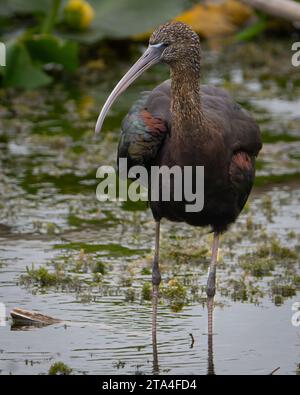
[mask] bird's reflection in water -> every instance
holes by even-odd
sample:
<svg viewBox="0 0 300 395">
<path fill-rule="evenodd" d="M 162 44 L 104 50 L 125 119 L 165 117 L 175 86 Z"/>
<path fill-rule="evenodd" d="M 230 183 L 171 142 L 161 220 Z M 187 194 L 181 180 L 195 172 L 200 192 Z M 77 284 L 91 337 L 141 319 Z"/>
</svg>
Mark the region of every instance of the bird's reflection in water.
<svg viewBox="0 0 300 395">
<path fill-rule="evenodd" d="M 207 351 L 208 349 L 207 370 L 207 375 L 216 375 L 214 363 L 213 341 L 213 336 L 212 334 L 208 334 L 208 346 Z M 159 365 L 158 354 L 157 338 L 156 333 L 153 332 L 152 335 L 153 335 L 152 339 L 153 357 L 153 369 L 152 371 L 153 375 L 159 375 L 160 371 Z M 192 342 L 190 348 L 192 349 L 194 346 L 195 341 L 193 336 L 190 334 L 192 338 Z"/>
<path fill-rule="evenodd" d="M 208 335 L 208 362 L 207 375 L 215 375 L 214 359 L 213 346 L 213 335 L 209 334 Z"/>
<path fill-rule="evenodd" d="M 157 339 L 155 335 L 153 338 L 152 348 L 153 346 L 153 372 L 152 370 L 153 375 L 158 375 L 159 373 L 159 367 L 158 354 Z"/>
</svg>

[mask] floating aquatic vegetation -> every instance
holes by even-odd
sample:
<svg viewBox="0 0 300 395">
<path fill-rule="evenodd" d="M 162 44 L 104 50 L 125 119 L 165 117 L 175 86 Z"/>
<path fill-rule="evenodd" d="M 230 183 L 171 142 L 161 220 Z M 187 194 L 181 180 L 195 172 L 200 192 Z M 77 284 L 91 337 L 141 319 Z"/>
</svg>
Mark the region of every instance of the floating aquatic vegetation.
<svg viewBox="0 0 300 395">
<path fill-rule="evenodd" d="M 106 266 L 103 262 L 99 261 L 97 261 L 93 266 L 93 273 L 95 274 L 99 274 L 104 275 L 106 272 Z"/>
<path fill-rule="evenodd" d="M 142 300 L 149 301 L 151 300 L 152 294 L 152 284 L 149 282 L 145 282 L 143 285 L 141 293 L 142 299 Z"/>
<path fill-rule="evenodd" d="M 73 370 L 69 366 L 62 362 L 54 362 L 49 369 L 48 374 L 49 375 L 69 375 L 71 374 Z"/>
<path fill-rule="evenodd" d="M 25 285 L 30 283 L 39 285 L 42 287 L 55 286 L 63 284 L 67 284 L 71 282 L 71 279 L 65 275 L 65 273 L 60 270 L 53 272 L 49 272 L 45 267 L 41 267 L 36 270 L 33 265 L 31 268 L 26 267 L 26 274 L 21 276 L 21 284 Z"/>
<path fill-rule="evenodd" d="M 133 303 L 134 302 L 136 298 L 136 294 L 135 289 L 131 288 L 128 288 L 125 292 L 125 301 L 131 303 Z"/>
<path fill-rule="evenodd" d="M 161 292 L 162 296 L 167 300 L 172 311 L 177 312 L 181 311 L 185 304 L 186 303 L 187 291 L 186 289 L 180 281 L 180 280 L 175 278 L 170 280 L 169 280 L 167 284 L 163 285 Z"/>
</svg>

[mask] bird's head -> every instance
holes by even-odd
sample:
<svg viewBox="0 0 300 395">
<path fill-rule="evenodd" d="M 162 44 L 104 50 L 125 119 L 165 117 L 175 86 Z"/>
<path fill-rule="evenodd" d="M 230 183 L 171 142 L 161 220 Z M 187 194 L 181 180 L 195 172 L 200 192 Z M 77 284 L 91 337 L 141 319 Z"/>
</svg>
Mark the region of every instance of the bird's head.
<svg viewBox="0 0 300 395">
<path fill-rule="evenodd" d="M 95 131 L 100 132 L 105 118 L 109 110 L 116 99 L 122 93 L 145 71 L 153 65 L 162 62 L 167 64 L 172 68 L 178 68 L 183 72 L 188 71 L 185 66 L 188 66 L 189 70 L 193 70 L 198 74 L 200 69 L 200 41 L 198 35 L 187 25 L 181 22 L 169 22 L 161 26 L 153 32 L 150 38 L 148 48 L 144 53 L 119 82 L 111 93 L 104 105 L 98 118 Z"/>
<path fill-rule="evenodd" d="M 156 30 L 152 34 L 149 41 L 149 46 L 161 48 L 160 62 L 168 63 L 171 67 L 177 63 L 184 63 L 190 59 L 198 60 L 200 57 L 200 41 L 198 36 L 187 24 L 180 22 L 170 22 L 161 26 Z"/>
</svg>

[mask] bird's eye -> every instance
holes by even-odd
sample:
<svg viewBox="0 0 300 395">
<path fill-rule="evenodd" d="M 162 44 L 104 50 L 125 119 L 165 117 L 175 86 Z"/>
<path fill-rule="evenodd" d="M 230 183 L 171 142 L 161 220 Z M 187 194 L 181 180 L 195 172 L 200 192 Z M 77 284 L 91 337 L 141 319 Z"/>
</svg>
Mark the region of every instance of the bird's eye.
<svg viewBox="0 0 300 395">
<path fill-rule="evenodd" d="M 169 46 L 169 43 L 168 42 L 165 42 L 161 43 L 160 47 L 163 48 L 165 48 Z"/>
<path fill-rule="evenodd" d="M 151 47 L 160 48 L 165 48 L 170 44 L 166 43 L 158 43 L 156 44 L 151 44 Z"/>
</svg>

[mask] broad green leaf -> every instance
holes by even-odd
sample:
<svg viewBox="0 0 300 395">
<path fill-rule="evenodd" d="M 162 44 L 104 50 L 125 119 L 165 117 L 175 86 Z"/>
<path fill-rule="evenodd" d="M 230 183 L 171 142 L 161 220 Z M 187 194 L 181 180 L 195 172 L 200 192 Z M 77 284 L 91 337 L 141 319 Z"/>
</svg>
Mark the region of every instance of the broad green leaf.
<svg viewBox="0 0 300 395">
<path fill-rule="evenodd" d="M 86 43 L 93 43 L 105 37 L 114 38 L 125 38 L 137 35 L 153 29 L 160 24 L 172 19 L 177 16 L 187 7 L 187 0 L 88 0 L 95 12 L 95 17 L 90 27 L 87 31 L 79 32 L 60 32 L 61 36 L 81 42 Z M 0 0 L 0 15 L 25 14 L 48 14 L 53 4 L 53 0 Z M 67 1 L 63 0 L 60 9 L 60 15 Z"/>
<path fill-rule="evenodd" d="M 26 45 L 31 56 L 33 60 L 38 60 L 45 64 L 46 63 L 55 63 L 60 64 L 68 71 L 73 71 L 77 69 L 78 65 L 78 47 L 77 43 L 65 42 L 54 36 L 50 35 L 44 35 L 35 35 L 30 38 L 26 41 Z"/>
<path fill-rule="evenodd" d="M 15 87 L 29 89 L 33 89 L 50 83 L 52 79 L 45 73 L 41 70 L 41 66 L 37 65 L 33 63 L 27 50 L 23 43 L 17 42 L 13 42 L 8 44 L 7 51 L 7 64 L 5 68 L 4 81 L 4 85 L 10 87 Z"/>
<path fill-rule="evenodd" d="M 149 1 L 133 0 L 116 0 L 112 1 L 108 0 L 100 1 L 94 0 L 90 0 L 90 3 L 94 8 L 96 12 L 96 17 L 93 23 L 94 30 L 95 29 L 103 30 L 107 36 L 114 37 L 126 37 L 138 34 L 147 31 L 156 27 L 156 26 L 173 18 L 183 11 L 185 4 L 185 0 L 153 0 Z"/>
<path fill-rule="evenodd" d="M 0 0 L 0 15 L 8 16 L 14 14 L 26 14 L 47 13 L 52 5 L 52 0 Z"/>
<path fill-rule="evenodd" d="M 153 29 L 159 25 L 179 15 L 186 8 L 186 0 L 101 0 L 88 0 L 95 12 L 95 17 L 89 29 L 85 32 L 64 32 L 63 36 L 80 42 L 91 43 L 106 37 L 115 38 L 124 38 L 137 35 Z"/>
</svg>

